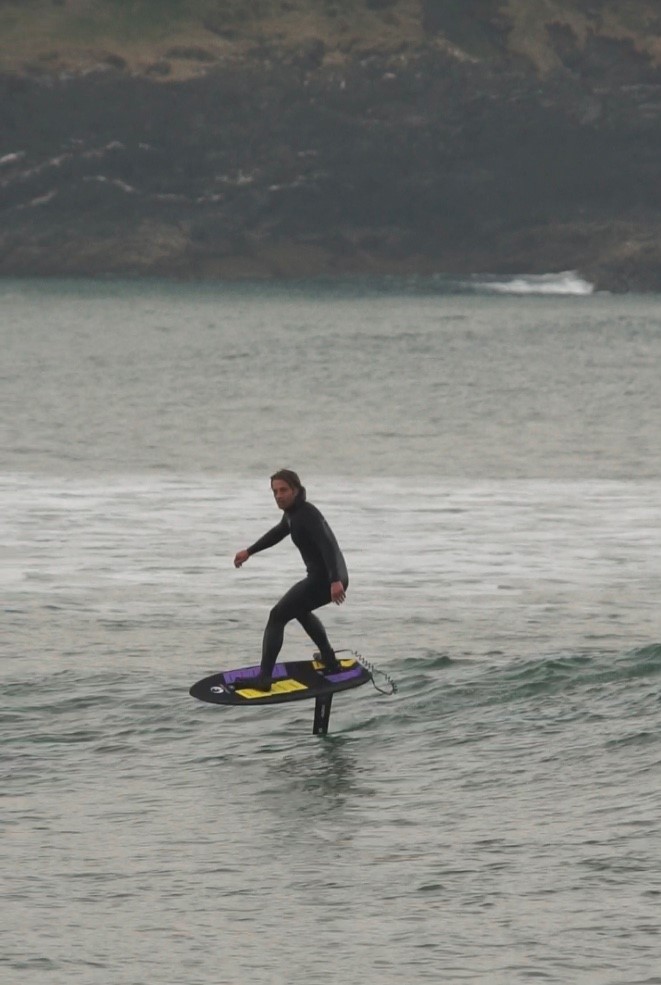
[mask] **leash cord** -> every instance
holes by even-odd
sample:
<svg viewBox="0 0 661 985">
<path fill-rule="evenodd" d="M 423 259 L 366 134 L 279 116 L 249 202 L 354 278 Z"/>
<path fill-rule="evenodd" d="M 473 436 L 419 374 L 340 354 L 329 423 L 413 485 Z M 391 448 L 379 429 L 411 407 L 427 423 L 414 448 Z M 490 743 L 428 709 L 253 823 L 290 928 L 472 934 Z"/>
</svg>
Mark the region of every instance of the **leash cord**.
<svg viewBox="0 0 661 985">
<path fill-rule="evenodd" d="M 397 694 L 398 686 L 395 680 L 386 672 L 376 667 L 371 661 L 364 657 L 358 652 L 354 650 L 336 651 L 339 652 L 349 652 L 372 676 L 372 683 L 377 692 L 387 695 Z M 385 680 L 387 688 L 380 687 L 374 680 L 375 673 Z"/>
</svg>

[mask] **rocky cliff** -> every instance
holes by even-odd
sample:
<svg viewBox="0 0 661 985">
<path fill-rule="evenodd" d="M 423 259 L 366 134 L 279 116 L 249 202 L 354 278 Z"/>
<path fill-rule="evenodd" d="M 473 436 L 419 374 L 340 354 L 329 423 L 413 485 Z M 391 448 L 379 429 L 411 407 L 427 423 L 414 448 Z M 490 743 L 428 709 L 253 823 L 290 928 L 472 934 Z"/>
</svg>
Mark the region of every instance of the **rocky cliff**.
<svg viewBox="0 0 661 985">
<path fill-rule="evenodd" d="M 359 273 L 533 273 L 575 269 L 601 287 L 613 290 L 661 290 L 661 10 L 656 2 L 589 0 L 280 0 L 134 0 L 0 0 L 0 274 L 161 275 L 181 277 L 294 277 Z"/>
</svg>

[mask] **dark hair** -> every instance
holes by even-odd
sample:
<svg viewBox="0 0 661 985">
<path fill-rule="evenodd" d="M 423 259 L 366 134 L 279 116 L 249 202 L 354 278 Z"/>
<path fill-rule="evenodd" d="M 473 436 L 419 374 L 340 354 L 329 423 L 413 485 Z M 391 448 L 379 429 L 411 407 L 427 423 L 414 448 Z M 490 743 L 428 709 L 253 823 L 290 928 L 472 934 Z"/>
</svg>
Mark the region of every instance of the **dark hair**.
<svg viewBox="0 0 661 985">
<path fill-rule="evenodd" d="M 299 490 L 303 489 L 301 481 L 297 473 L 292 470 L 284 468 L 277 471 L 269 478 L 271 483 L 275 480 L 281 480 L 287 483 L 293 489 Z"/>
</svg>

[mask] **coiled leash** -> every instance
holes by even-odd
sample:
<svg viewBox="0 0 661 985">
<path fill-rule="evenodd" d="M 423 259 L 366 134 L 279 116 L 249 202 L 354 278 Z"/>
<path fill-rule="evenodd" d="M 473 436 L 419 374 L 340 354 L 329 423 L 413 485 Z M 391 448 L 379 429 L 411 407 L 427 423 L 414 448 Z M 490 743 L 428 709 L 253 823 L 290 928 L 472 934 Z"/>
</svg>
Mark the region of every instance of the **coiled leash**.
<svg viewBox="0 0 661 985">
<path fill-rule="evenodd" d="M 398 685 L 394 679 L 386 672 L 381 670 L 375 666 L 373 662 L 364 657 L 356 650 L 349 649 L 347 650 L 339 650 L 335 653 L 348 653 L 352 655 L 356 661 L 368 671 L 372 676 L 372 683 L 377 692 L 387 695 L 392 695 L 398 693 Z M 378 686 L 374 679 L 374 675 L 378 675 L 383 678 L 388 688 Z"/>
</svg>

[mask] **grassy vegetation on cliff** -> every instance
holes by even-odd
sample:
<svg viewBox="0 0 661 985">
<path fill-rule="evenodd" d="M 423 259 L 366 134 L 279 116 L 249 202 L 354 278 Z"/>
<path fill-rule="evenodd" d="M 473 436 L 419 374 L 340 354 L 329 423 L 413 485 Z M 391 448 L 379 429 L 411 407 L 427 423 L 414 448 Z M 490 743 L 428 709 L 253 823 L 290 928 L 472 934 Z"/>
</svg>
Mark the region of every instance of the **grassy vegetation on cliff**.
<svg viewBox="0 0 661 985">
<path fill-rule="evenodd" d="M 414 46 L 424 41 L 452 46 L 469 58 L 525 61 L 544 73 L 559 68 L 568 45 L 580 52 L 597 37 L 611 44 L 624 44 L 661 65 L 661 10 L 657 0 L 431 0 L 0 0 L 0 71 L 85 71 L 110 57 L 134 73 L 148 71 L 159 59 L 170 58 L 173 47 L 196 49 L 199 57 L 174 57 L 174 63 L 165 74 L 172 79 L 197 74 L 217 59 L 246 57 L 258 42 L 293 48 L 313 39 L 323 41 L 329 51 L 350 52 L 358 47 L 391 48 Z"/>
<path fill-rule="evenodd" d="M 54 5 L 53 0 L 0 0 L 0 71 L 85 71 L 100 63 L 109 52 L 125 63 L 126 68 L 139 75 L 160 59 L 168 58 L 173 47 L 206 53 L 208 58 L 176 58 L 170 79 L 199 74 L 202 63 L 230 57 L 241 58 L 262 42 L 293 48 L 316 38 L 332 48 L 339 44 L 348 50 L 358 44 L 393 47 L 422 40 L 419 0 L 68 0 Z"/>
</svg>

